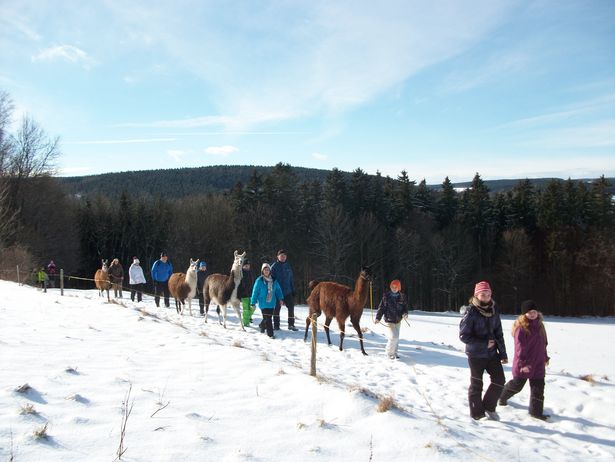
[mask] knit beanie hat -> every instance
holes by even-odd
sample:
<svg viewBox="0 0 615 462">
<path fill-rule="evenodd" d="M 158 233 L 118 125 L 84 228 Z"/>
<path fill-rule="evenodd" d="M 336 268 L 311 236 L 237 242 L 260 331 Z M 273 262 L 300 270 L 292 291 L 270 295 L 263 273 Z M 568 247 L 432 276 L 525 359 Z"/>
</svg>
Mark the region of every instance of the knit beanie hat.
<svg viewBox="0 0 615 462">
<path fill-rule="evenodd" d="M 537 310 L 537 306 L 535 302 L 532 300 L 525 300 L 521 305 L 521 313 L 524 314 L 532 310 Z"/>
<path fill-rule="evenodd" d="M 491 288 L 488 282 L 486 281 L 481 281 L 475 285 L 474 294 L 474 296 L 478 295 L 481 292 L 492 292 Z"/>
<path fill-rule="evenodd" d="M 397 290 L 401 290 L 401 283 L 399 280 L 395 279 L 396 280 L 391 281 L 390 286 L 391 289 L 397 288 Z"/>
<path fill-rule="evenodd" d="M 267 263 L 263 263 L 261 267 L 261 274 L 265 268 L 269 268 L 267 269 L 271 270 L 271 266 Z"/>
<path fill-rule="evenodd" d="M 205 261 L 201 261 L 199 264 L 199 268 L 206 267 L 206 263 Z"/>
<path fill-rule="evenodd" d="M 141 264 L 140 263 L 139 259 L 135 256 L 134 258 L 133 256 L 133 263 L 139 265 L 137 264 Z"/>
</svg>

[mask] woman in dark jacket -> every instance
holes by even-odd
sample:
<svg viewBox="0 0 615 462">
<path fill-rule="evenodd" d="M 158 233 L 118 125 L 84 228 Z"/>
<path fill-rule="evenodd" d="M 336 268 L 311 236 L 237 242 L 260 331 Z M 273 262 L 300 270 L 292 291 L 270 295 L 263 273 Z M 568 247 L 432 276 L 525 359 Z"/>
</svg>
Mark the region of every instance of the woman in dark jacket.
<svg viewBox="0 0 615 462">
<path fill-rule="evenodd" d="M 545 377 L 545 370 L 549 360 L 547 353 L 547 337 L 542 315 L 537 309 L 535 302 L 531 300 L 527 300 L 522 303 L 521 308 L 522 313 L 515 322 L 512 329 L 512 333 L 515 340 L 515 350 L 512 371 L 513 379 L 506 384 L 498 404 L 505 406 L 510 398 L 521 391 L 529 378 L 530 384 L 530 401 L 529 412 L 531 416 L 545 421 L 549 416 L 543 413 Z"/>
<path fill-rule="evenodd" d="M 118 299 L 118 292 L 121 299 L 122 297 L 123 280 L 124 276 L 123 268 L 118 258 L 114 258 L 108 270 L 108 275 L 114 291 L 114 297 Z"/>
<path fill-rule="evenodd" d="M 502 365 L 508 363 L 500 316 L 496 310 L 490 286 L 487 281 L 481 281 L 475 285 L 474 295 L 470 300 L 470 305 L 465 307 L 465 314 L 460 323 L 460 340 L 466 344 L 465 350 L 467 355 L 471 373 L 471 382 L 468 392 L 468 397 L 471 417 L 477 420 L 484 418 L 486 413 L 490 419 L 499 420 L 499 417 L 495 411 L 496 405 L 503 389 L 505 378 Z M 485 371 L 489 374 L 491 382 L 484 396 L 482 396 L 483 382 L 482 378 Z"/>
<path fill-rule="evenodd" d="M 390 291 L 385 293 L 379 305 L 376 316 L 375 323 L 379 323 L 383 316 L 389 328 L 388 341 L 385 350 L 390 359 L 400 358 L 397 353 L 398 349 L 401 320 L 407 318 L 408 312 L 408 303 L 405 295 L 400 292 L 402 283 L 398 280 L 393 280 L 390 284 Z"/>
</svg>

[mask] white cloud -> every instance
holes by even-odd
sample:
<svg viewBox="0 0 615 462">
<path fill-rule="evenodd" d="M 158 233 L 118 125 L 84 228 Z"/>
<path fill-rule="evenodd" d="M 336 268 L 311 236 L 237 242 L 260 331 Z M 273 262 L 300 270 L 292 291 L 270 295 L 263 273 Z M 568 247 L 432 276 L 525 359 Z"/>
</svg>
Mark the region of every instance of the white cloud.
<svg viewBox="0 0 615 462">
<path fill-rule="evenodd" d="M 181 162 L 183 157 L 185 156 L 186 152 L 181 150 L 167 150 L 167 155 L 174 159 L 177 162 Z"/>
<path fill-rule="evenodd" d="M 117 144 L 131 144 L 150 143 L 169 142 L 176 141 L 176 138 L 147 138 L 145 139 L 135 139 L 113 140 L 96 140 L 76 141 L 72 141 L 63 143 L 69 145 L 94 145 Z"/>
<path fill-rule="evenodd" d="M 327 155 L 317 152 L 312 153 L 312 155 L 313 159 L 321 160 L 325 160 L 329 157 Z"/>
<path fill-rule="evenodd" d="M 32 62 L 53 61 L 61 60 L 80 65 L 87 70 L 98 63 L 88 55 L 88 53 L 77 47 L 70 45 L 60 45 L 58 46 L 50 47 L 43 50 L 31 58 Z"/>
<path fill-rule="evenodd" d="M 125 2 L 109 2 L 108 6 L 134 46 L 150 49 L 154 46 L 167 53 L 177 67 L 192 72 L 214 90 L 212 101 L 223 116 L 157 122 L 162 127 L 192 127 L 219 124 L 229 129 L 244 130 L 258 124 L 312 116 L 316 114 L 340 114 L 372 100 L 427 67 L 462 53 L 477 43 L 503 21 L 515 2 L 493 2 L 489 0 L 453 0 L 431 4 L 422 1 L 362 2 L 342 1 L 336 2 L 274 2 L 270 5 L 243 3 L 222 10 L 213 8 L 205 2 L 192 5 L 190 17 L 166 3 L 154 10 L 133 5 L 127 15 Z"/>
<path fill-rule="evenodd" d="M 226 157 L 234 153 L 239 152 L 239 149 L 234 146 L 227 145 L 223 146 L 211 146 L 205 149 L 205 151 L 207 154 Z"/>
</svg>

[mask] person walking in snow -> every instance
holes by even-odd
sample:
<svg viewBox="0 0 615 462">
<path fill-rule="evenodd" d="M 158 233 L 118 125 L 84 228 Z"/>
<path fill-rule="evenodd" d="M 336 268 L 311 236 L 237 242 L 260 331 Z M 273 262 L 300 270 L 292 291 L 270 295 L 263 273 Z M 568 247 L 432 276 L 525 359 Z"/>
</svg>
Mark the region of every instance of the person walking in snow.
<svg viewBox="0 0 615 462">
<path fill-rule="evenodd" d="M 248 326 L 252 319 L 253 310 L 250 305 L 250 298 L 253 290 L 254 282 L 254 276 L 251 270 L 251 266 L 250 262 L 247 258 L 243 263 L 242 268 L 242 278 L 239 286 L 237 290 L 237 298 L 241 299 L 242 307 L 242 319 L 244 326 Z"/>
<path fill-rule="evenodd" d="M 512 332 L 515 342 L 515 349 L 512 368 L 513 379 L 506 383 L 499 401 L 500 406 L 506 406 L 509 399 L 522 390 L 528 379 L 530 383 L 530 394 L 529 415 L 541 420 L 546 420 L 551 416 L 543 414 L 546 366 L 549 361 L 547 350 L 547 337 L 542 314 L 538 310 L 536 304 L 533 300 L 526 300 L 521 305 L 521 314 L 513 324 Z"/>
<path fill-rule="evenodd" d="M 272 320 L 276 303 L 285 300 L 282 291 L 278 282 L 271 277 L 271 266 L 267 263 L 263 263 L 261 269 L 261 274 L 256 280 L 254 284 L 250 302 L 252 310 L 257 302 L 261 311 L 263 319 L 259 325 L 261 333 L 267 332 L 267 335 L 271 338 L 275 338 L 274 333 L 274 329 Z"/>
<path fill-rule="evenodd" d="M 390 359 L 394 359 L 399 358 L 398 353 L 398 348 L 401 323 L 402 319 L 407 319 L 408 313 L 408 305 L 406 297 L 401 291 L 401 282 L 396 279 L 390 282 L 390 291 L 387 291 L 383 296 L 378 307 L 375 321 L 376 325 L 384 317 L 386 323 L 388 328 L 388 341 L 385 349 L 386 353 Z"/>
<path fill-rule="evenodd" d="M 199 270 L 197 273 L 197 285 L 196 289 L 197 297 L 199 301 L 200 312 L 201 316 L 205 316 L 204 303 L 204 292 L 203 292 L 205 281 L 208 275 L 207 272 L 207 265 L 205 261 L 201 261 L 199 264 Z"/>
<path fill-rule="evenodd" d="M 287 262 L 287 251 L 282 249 L 277 252 L 277 261 L 271 265 L 271 275 L 273 279 L 277 281 L 280 286 L 283 293 L 283 300 L 279 300 L 275 307 L 273 319 L 274 329 L 279 331 L 280 327 L 280 314 L 282 303 L 288 308 L 288 330 L 295 331 L 299 330 L 295 327 L 294 304 L 295 289 L 294 286 L 294 276 L 290 263 Z"/>
<path fill-rule="evenodd" d="M 37 281 L 41 290 L 43 290 L 46 294 L 47 290 L 47 285 L 49 278 L 46 272 L 45 271 L 44 267 L 41 267 L 39 271 L 37 273 Z"/>
<path fill-rule="evenodd" d="M 154 285 L 154 290 L 155 296 L 154 298 L 156 306 L 159 307 L 160 301 L 160 295 L 164 294 L 164 303 L 166 308 L 170 308 L 170 294 L 168 284 L 169 279 L 173 273 L 173 269 L 172 265 L 168 260 L 168 256 L 166 252 L 161 252 L 160 259 L 155 261 L 152 267 L 151 272 Z"/>
<path fill-rule="evenodd" d="M 114 291 L 114 297 L 118 299 L 118 292 L 119 294 L 119 298 L 122 298 L 122 288 L 124 276 L 123 268 L 118 258 L 114 258 L 108 270 L 108 275 Z"/>
<path fill-rule="evenodd" d="M 471 381 L 468 393 L 468 398 L 471 417 L 478 420 L 487 416 L 494 420 L 500 420 L 495 410 L 505 382 L 505 378 L 502 364 L 508 363 L 500 316 L 496 308 L 489 283 L 483 280 L 475 285 L 474 294 L 469 301 L 469 305 L 462 307 L 460 311 L 466 311 L 460 323 L 459 338 L 464 343 L 471 374 Z M 484 371 L 489 373 L 491 383 L 482 397 Z"/>
<path fill-rule="evenodd" d="M 138 302 L 142 302 L 142 294 L 146 281 L 139 259 L 134 255 L 132 264 L 129 268 L 129 284 L 131 289 L 130 293 L 131 301 L 135 302 L 134 301 L 136 296 Z"/>
</svg>

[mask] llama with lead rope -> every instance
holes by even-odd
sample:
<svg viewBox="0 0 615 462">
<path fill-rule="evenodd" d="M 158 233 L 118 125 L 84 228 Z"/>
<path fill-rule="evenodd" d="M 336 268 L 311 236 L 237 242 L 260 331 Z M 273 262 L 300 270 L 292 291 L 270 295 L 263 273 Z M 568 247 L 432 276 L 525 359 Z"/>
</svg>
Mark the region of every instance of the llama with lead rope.
<svg viewBox="0 0 615 462">
<path fill-rule="evenodd" d="M 241 329 L 245 331 L 242 320 L 240 309 L 240 300 L 237 296 L 237 290 L 242 278 L 242 267 L 246 252 L 240 254 L 236 250 L 234 253 L 234 261 L 229 275 L 220 274 L 218 273 L 209 275 L 204 284 L 203 291 L 205 310 L 205 322 L 207 322 L 208 311 L 210 302 L 213 301 L 217 306 L 217 311 L 220 323 L 226 328 L 227 305 L 230 304 L 235 308 Z M 220 307 L 222 307 L 223 319 L 220 318 Z"/>
<path fill-rule="evenodd" d="M 183 312 L 185 307 L 185 301 L 187 298 L 190 314 L 192 316 L 191 304 L 192 300 L 196 295 L 197 281 L 197 267 L 199 260 L 194 260 L 190 259 L 190 264 L 185 273 L 173 273 L 169 279 L 168 284 L 170 294 L 175 300 L 177 313 L 183 316 Z"/>
<path fill-rule="evenodd" d="M 340 343 L 339 348 L 342 352 L 345 333 L 345 320 L 350 316 L 352 325 L 358 333 L 362 353 L 367 356 L 363 343 L 363 337 L 359 323 L 366 303 L 369 291 L 369 283 L 372 279 L 371 269 L 367 267 L 362 267 L 353 291 L 347 286 L 332 282 L 321 282 L 311 281 L 309 285 L 312 291 L 307 300 L 309 307 L 309 314 L 306 320 L 306 329 L 303 341 L 307 340 L 308 331 L 314 312 L 317 318 L 323 311 L 325 315 L 325 331 L 329 345 L 331 345 L 329 326 L 334 317 L 337 321 L 340 331 Z"/>
<path fill-rule="evenodd" d="M 103 296 L 103 290 L 104 292 L 106 289 L 108 301 L 110 302 L 110 298 L 109 291 L 111 287 L 111 283 L 109 278 L 108 269 L 108 260 L 101 260 L 102 264 L 102 267 L 96 271 L 94 278 L 95 283 L 96 287 L 99 291 L 99 296 Z"/>
</svg>

